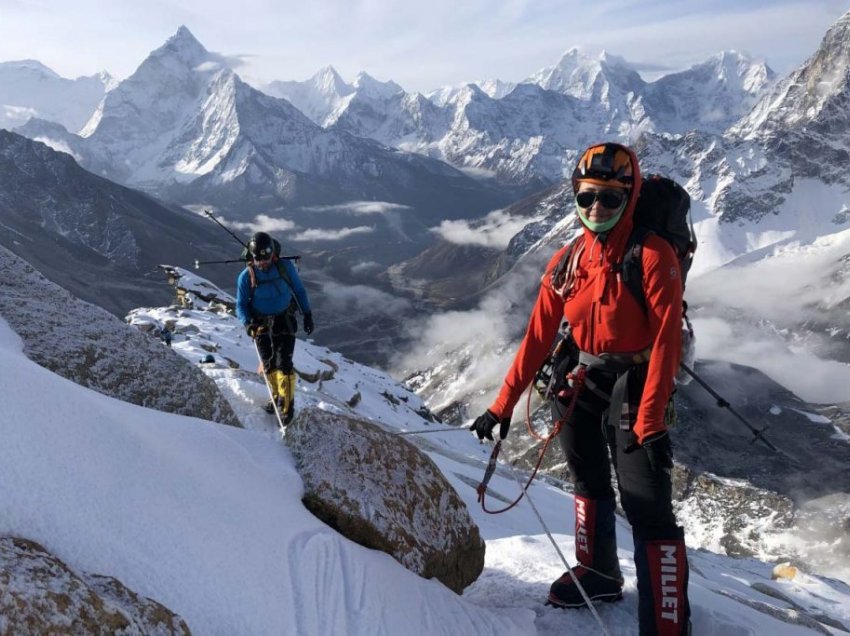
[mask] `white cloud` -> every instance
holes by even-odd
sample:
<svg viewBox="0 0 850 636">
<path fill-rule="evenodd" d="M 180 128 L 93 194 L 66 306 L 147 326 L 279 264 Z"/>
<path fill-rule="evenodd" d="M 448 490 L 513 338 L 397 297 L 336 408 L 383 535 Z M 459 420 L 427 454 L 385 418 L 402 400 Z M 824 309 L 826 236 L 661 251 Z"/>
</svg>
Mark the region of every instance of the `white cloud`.
<svg viewBox="0 0 850 636">
<path fill-rule="evenodd" d="M 496 177 L 497 175 L 496 171 L 477 167 L 470 167 L 458 167 L 459 170 L 471 178 L 480 179 L 491 179 Z"/>
<path fill-rule="evenodd" d="M 357 215 L 370 215 L 372 214 L 383 215 L 390 212 L 400 212 L 413 209 L 410 206 L 388 202 L 378 201 L 352 201 L 340 204 L 316 206 L 311 206 L 303 208 L 305 211 L 320 212 L 339 212 Z"/>
<path fill-rule="evenodd" d="M 787 388 L 806 401 L 816 403 L 834 403 L 847 401 L 850 384 L 850 366 L 836 361 L 822 359 L 804 347 L 790 347 L 778 333 L 773 333 L 762 325 L 725 320 L 717 316 L 693 319 L 696 336 L 697 359 L 717 359 L 757 368 L 783 386 Z"/>
<path fill-rule="evenodd" d="M 311 229 L 305 230 L 291 236 L 291 240 L 296 241 L 334 241 L 343 239 L 353 235 L 369 233 L 374 231 L 374 228 L 366 226 L 360 226 L 351 228 L 344 228 L 336 230 L 316 229 Z"/>
<path fill-rule="evenodd" d="M 356 274 L 360 274 L 367 273 L 371 271 L 378 271 L 384 268 L 378 263 L 374 261 L 364 261 L 352 265 L 350 269 L 352 273 Z"/>
<path fill-rule="evenodd" d="M 847 329 L 850 324 L 838 305 L 850 297 L 850 276 L 841 273 L 842 261 L 850 249 L 850 230 L 820 239 L 809 245 L 788 245 L 765 259 L 745 265 L 723 268 L 689 281 L 686 296 L 697 309 L 692 315 L 697 334 L 697 357 L 724 360 L 758 368 L 805 400 L 818 403 L 847 402 L 850 383 L 850 366 L 821 356 L 831 349 L 828 335 L 808 331 L 813 326 L 834 320 L 835 327 Z"/>
<path fill-rule="evenodd" d="M 410 311 L 410 302 L 377 289 L 363 285 L 343 284 L 331 281 L 321 285 L 324 296 L 323 307 L 341 315 L 355 315 L 362 313 L 375 314 L 378 307 L 384 315 L 403 315 Z"/>
<path fill-rule="evenodd" d="M 496 210 L 488 214 L 481 220 L 471 222 L 462 220 L 446 220 L 432 230 L 445 240 L 457 244 L 467 244 L 498 248 L 506 248 L 513 236 L 529 223 L 536 220 L 532 218 L 513 216 L 501 210 Z"/>
<path fill-rule="evenodd" d="M 251 233 L 262 231 L 270 233 L 290 230 L 295 227 L 294 222 L 283 218 L 273 218 L 266 215 L 257 215 L 253 221 L 249 222 L 240 222 L 232 221 L 227 223 L 232 229 L 245 231 Z"/>
<path fill-rule="evenodd" d="M 30 118 L 38 117 L 38 111 L 32 108 L 4 104 L 0 104 L 0 128 L 5 128 L 10 130 L 16 127 L 24 125 Z"/>
<path fill-rule="evenodd" d="M 533 298 L 544 264 L 541 259 L 533 259 L 518 266 L 484 297 L 476 308 L 468 311 L 450 311 L 425 317 L 420 321 L 411 323 L 409 329 L 414 347 L 393 360 L 393 372 L 396 377 L 406 377 L 414 372 L 431 369 L 444 373 L 438 385 L 429 385 L 423 393 L 430 396 L 429 406 L 437 411 L 461 399 L 469 404 L 470 416 L 474 417 L 491 404 L 514 356 L 533 304 Z M 518 416 L 523 407 L 518 406 L 516 412 Z"/>
</svg>

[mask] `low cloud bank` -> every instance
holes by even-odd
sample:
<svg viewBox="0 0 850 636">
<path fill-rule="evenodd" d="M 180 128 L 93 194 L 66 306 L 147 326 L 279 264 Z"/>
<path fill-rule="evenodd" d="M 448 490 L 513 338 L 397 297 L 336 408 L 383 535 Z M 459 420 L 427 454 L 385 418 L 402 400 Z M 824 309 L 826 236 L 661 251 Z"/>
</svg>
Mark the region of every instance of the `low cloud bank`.
<svg viewBox="0 0 850 636">
<path fill-rule="evenodd" d="M 227 225 L 233 229 L 243 231 L 248 233 L 263 232 L 272 233 L 291 230 L 296 226 L 293 221 L 283 218 L 275 218 L 264 214 L 257 215 L 253 221 L 249 222 L 228 221 Z"/>
<path fill-rule="evenodd" d="M 530 314 L 543 262 L 536 260 L 521 265 L 502 278 L 499 285 L 484 297 L 477 308 L 469 311 L 451 311 L 428 316 L 410 325 L 409 333 L 416 346 L 395 360 L 392 368 L 396 377 L 405 377 L 413 373 L 427 370 L 433 371 L 435 377 L 422 392 L 431 409 L 439 410 L 457 401 L 467 402 L 470 413 L 477 413 L 490 405 L 510 365 Z"/>
<path fill-rule="evenodd" d="M 478 245 L 503 249 L 507 247 L 511 239 L 527 225 L 535 220 L 527 217 L 513 216 L 501 210 L 496 210 L 486 215 L 483 219 L 474 221 L 458 220 L 445 220 L 437 227 L 431 230 L 450 243 Z"/>
<path fill-rule="evenodd" d="M 298 241 L 335 241 L 343 239 L 353 235 L 370 233 L 374 231 L 374 228 L 366 226 L 360 226 L 351 228 L 344 228 L 333 230 L 327 229 L 309 229 L 296 233 L 291 236 L 291 240 Z"/>
<path fill-rule="evenodd" d="M 830 340 L 829 330 L 850 330 L 850 319 L 841 307 L 850 296 L 850 269 L 846 261 L 850 246 L 850 230 L 820 239 L 808 245 L 788 244 L 760 261 L 721 268 L 690 281 L 685 295 L 696 309 L 692 314 L 697 334 L 697 357 L 712 358 L 756 367 L 806 401 L 818 403 L 836 403 L 850 400 L 850 365 L 824 357 L 836 351 L 835 342 Z"/>
<path fill-rule="evenodd" d="M 305 207 L 304 210 L 314 212 L 340 212 L 358 215 L 385 214 L 389 212 L 399 212 L 413 209 L 406 205 L 380 201 L 353 201 L 342 204 L 315 206 Z"/>
</svg>

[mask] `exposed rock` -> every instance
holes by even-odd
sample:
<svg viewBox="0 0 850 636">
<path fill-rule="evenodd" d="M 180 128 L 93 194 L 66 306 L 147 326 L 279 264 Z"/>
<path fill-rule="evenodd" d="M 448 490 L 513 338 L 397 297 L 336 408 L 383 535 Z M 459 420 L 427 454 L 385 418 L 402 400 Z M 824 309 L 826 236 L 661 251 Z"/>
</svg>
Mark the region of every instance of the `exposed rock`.
<svg viewBox="0 0 850 636">
<path fill-rule="evenodd" d="M 75 572 L 37 543 L 22 538 L 0 537 L 0 634 L 22 636 L 48 634 L 154 634 L 159 635 L 176 634 L 187 635 L 191 633 L 183 619 L 156 601 L 136 594 L 116 579 L 104 576 Z"/>
<path fill-rule="evenodd" d="M 362 396 L 360 391 L 356 391 L 349 400 L 346 401 L 346 403 L 349 407 L 353 408 L 362 401 Z"/>
<path fill-rule="evenodd" d="M 304 503 L 314 514 L 344 535 L 362 545 L 388 553 L 408 569 L 426 578 L 436 578 L 458 594 L 479 576 L 483 568 L 485 545 L 463 502 L 432 460 L 402 438 L 386 432 L 366 421 L 311 408 L 304 410 L 286 432 L 286 441 L 294 453 L 305 487 Z"/>
<path fill-rule="evenodd" d="M 27 263 L 0 246 L 0 314 L 24 342 L 24 352 L 31 360 L 76 383 L 117 399 L 167 412 L 192 416 L 240 427 L 238 418 L 212 381 L 161 342 L 124 323 L 104 310 L 76 298 L 65 290 L 47 280 Z"/>
<path fill-rule="evenodd" d="M 771 578 L 774 580 L 793 580 L 797 575 L 798 569 L 788 562 L 778 564 L 773 568 Z"/>
</svg>

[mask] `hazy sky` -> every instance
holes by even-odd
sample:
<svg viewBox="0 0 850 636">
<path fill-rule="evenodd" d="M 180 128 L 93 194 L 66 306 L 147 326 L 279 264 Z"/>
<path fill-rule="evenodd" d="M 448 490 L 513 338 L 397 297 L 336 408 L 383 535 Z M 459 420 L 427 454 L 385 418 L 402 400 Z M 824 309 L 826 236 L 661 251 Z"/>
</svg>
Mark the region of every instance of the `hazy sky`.
<svg viewBox="0 0 850 636">
<path fill-rule="evenodd" d="M 107 70 L 120 79 L 130 75 L 150 51 L 158 47 L 183 24 L 209 49 L 242 62 L 237 71 L 250 82 L 266 82 L 278 79 L 306 79 L 323 66 L 332 65 L 350 82 L 361 69 L 381 80 L 395 80 L 407 90 L 427 91 L 443 85 L 483 79 L 521 80 L 541 68 L 555 64 L 563 52 L 576 45 L 593 55 L 603 48 L 642 66 L 682 69 L 724 49 L 740 50 L 765 61 L 780 74 L 785 74 L 809 57 L 830 25 L 850 8 L 850 0 L 447 0 L 185 0 L 175 2 L 157 0 L 0 0 L 0 60 L 37 59 L 67 78 Z"/>
</svg>

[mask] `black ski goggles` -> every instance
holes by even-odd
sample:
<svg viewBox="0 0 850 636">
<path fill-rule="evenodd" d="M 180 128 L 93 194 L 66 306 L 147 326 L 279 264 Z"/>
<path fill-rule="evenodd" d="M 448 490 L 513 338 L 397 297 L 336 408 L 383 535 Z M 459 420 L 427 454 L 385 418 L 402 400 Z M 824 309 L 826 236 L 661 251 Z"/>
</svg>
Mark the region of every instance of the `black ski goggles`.
<svg viewBox="0 0 850 636">
<path fill-rule="evenodd" d="M 589 208 L 598 200 L 601 205 L 608 209 L 617 209 L 623 204 L 627 196 L 627 192 L 620 190 L 602 190 L 600 191 L 584 191 L 576 194 L 575 199 L 578 206 L 585 209 Z"/>
</svg>

